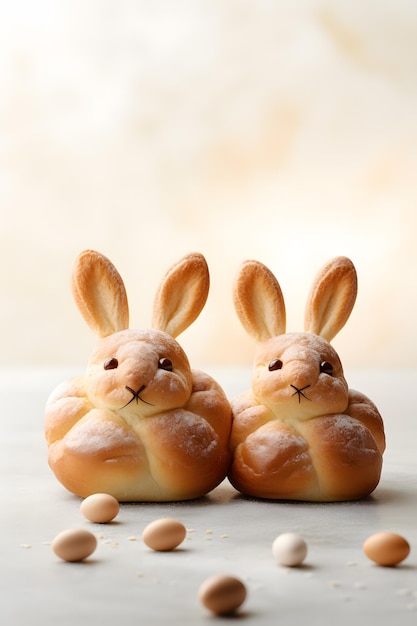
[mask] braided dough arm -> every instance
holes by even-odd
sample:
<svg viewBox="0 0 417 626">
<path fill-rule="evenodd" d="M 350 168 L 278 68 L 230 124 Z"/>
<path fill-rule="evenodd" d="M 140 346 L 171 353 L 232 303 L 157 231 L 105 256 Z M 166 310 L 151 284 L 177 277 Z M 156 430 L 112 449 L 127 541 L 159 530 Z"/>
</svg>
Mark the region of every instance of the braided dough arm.
<svg viewBox="0 0 417 626">
<path fill-rule="evenodd" d="M 269 410 L 263 404 L 259 404 L 253 395 L 251 390 L 239 395 L 233 399 L 231 403 L 233 419 L 232 428 L 229 444 L 230 448 L 233 454 L 237 446 L 245 441 L 247 437 L 263 425 L 274 419 L 273 413 Z"/>
<path fill-rule="evenodd" d="M 385 447 L 385 437 L 383 420 L 375 404 L 366 396 L 360 392 L 349 388 L 349 404 L 346 413 L 358 420 L 368 428 L 375 440 L 380 453 L 383 454 Z"/>
<path fill-rule="evenodd" d="M 299 424 L 296 430 L 269 415 L 265 407 L 253 404 L 253 399 L 250 392 L 237 398 L 233 403 L 234 419 L 231 442 L 234 457 L 230 472 L 230 481 L 241 492 L 259 497 L 317 501 L 328 501 L 347 500 L 363 497 L 371 493 L 378 483 L 381 469 L 384 440 L 382 421 L 375 405 L 359 392 L 351 392 L 349 407 L 345 414 L 324 416 Z"/>
<path fill-rule="evenodd" d="M 204 372 L 193 370 L 193 387 L 191 397 L 184 407 L 157 415 L 144 425 L 143 438 L 148 442 L 147 449 L 150 470 L 157 481 L 176 492 L 178 498 L 198 497 L 214 488 L 225 478 L 230 462 L 229 442 L 232 418 L 230 404 L 223 390 L 217 382 Z"/>
<path fill-rule="evenodd" d="M 57 440 L 62 439 L 71 428 L 85 415 L 90 411 L 92 407 L 87 398 L 84 387 L 84 377 L 81 376 L 72 378 L 60 384 L 50 395 L 46 404 L 45 421 L 45 433 L 47 444 L 49 445 Z"/>
<path fill-rule="evenodd" d="M 202 416 L 185 409 L 177 409 L 156 415 L 142 424 L 142 433 L 146 448 L 150 471 L 154 479 L 170 497 L 164 499 L 187 499 L 199 497 L 207 493 L 220 483 L 226 476 L 230 461 L 230 454 L 227 447 L 227 438 L 222 438 L 218 436 L 212 426 Z"/>
<path fill-rule="evenodd" d="M 140 481 L 146 483 L 141 487 L 146 490 L 146 484 L 149 473 L 145 451 L 142 443 L 133 430 L 114 414 L 104 410 L 92 409 L 74 424 L 62 438 L 50 443 L 48 451 L 48 461 L 58 480 L 71 492 L 81 497 L 101 492 L 109 493 L 121 501 L 134 499 L 137 492 L 137 487 Z"/>
<path fill-rule="evenodd" d="M 45 433 L 48 446 L 48 461 L 58 480 L 71 492 L 81 497 L 97 492 L 110 493 L 119 499 L 130 499 L 132 485 L 136 486 L 139 480 L 143 478 L 145 469 L 148 465 L 142 444 L 136 435 L 125 423 L 110 412 L 94 409 L 85 395 L 83 377 L 76 377 L 68 380 L 59 385 L 52 393 L 47 402 L 45 418 Z"/>
<path fill-rule="evenodd" d="M 305 499 L 314 487 L 315 475 L 309 453 L 308 443 L 296 430 L 275 417 L 267 407 L 256 403 L 250 391 L 236 397 L 232 403 L 234 419 L 230 446 L 233 453 L 233 460 L 229 475 L 230 482 L 241 492 L 259 497 L 278 499 L 293 498 Z"/>
<path fill-rule="evenodd" d="M 192 393 L 189 400 L 184 407 L 184 409 L 198 415 L 207 421 L 212 427 L 218 436 L 221 442 L 226 446 L 230 436 L 232 421 L 232 414 L 229 401 L 220 385 L 212 378 L 207 374 L 198 370 L 192 370 L 193 384 Z"/>
</svg>

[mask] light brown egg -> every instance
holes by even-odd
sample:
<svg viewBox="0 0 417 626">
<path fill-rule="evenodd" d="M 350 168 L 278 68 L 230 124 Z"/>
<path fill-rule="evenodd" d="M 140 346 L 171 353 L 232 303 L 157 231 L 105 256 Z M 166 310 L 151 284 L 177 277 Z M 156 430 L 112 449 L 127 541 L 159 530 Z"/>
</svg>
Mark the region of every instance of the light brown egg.
<svg viewBox="0 0 417 626">
<path fill-rule="evenodd" d="M 201 603 L 209 610 L 217 615 L 225 615 L 230 614 L 237 610 L 243 603 L 247 596 L 247 591 L 245 586 L 241 580 L 233 576 L 227 575 L 214 575 L 203 582 L 198 591 L 198 596 Z"/>
<path fill-rule="evenodd" d="M 97 544 L 96 538 L 90 531 L 80 528 L 64 530 L 55 537 L 52 543 L 52 548 L 57 556 L 66 561 L 74 562 L 83 560 L 92 554 L 96 548 Z"/>
<path fill-rule="evenodd" d="M 367 538 L 363 545 L 363 550 L 365 554 L 369 559 L 382 566 L 394 566 L 398 564 L 406 558 L 410 551 L 410 546 L 406 539 L 400 535 L 390 532 L 379 532 Z"/>
<path fill-rule="evenodd" d="M 182 543 L 186 535 L 186 528 L 180 521 L 170 518 L 162 518 L 154 521 L 147 525 L 142 534 L 142 539 L 147 546 L 157 551 L 169 551 L 174 549 Z"/>
<path fill-rule="evenodd" d="M 97 523 L 107 523 L 113 520 L 118 515 L 120 508 L 118 500 L 109 494 L 101 493 L 97 493 L 91 495 L 84 499 L 80 506 L 80 510 L 84 517 L 90 521 Z"/>
</svg>

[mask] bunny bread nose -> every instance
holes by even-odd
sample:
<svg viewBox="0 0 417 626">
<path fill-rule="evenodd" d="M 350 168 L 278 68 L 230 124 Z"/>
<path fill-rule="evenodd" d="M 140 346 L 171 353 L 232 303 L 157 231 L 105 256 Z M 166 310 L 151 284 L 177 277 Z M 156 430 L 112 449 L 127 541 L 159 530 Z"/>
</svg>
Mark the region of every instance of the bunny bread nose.
<svg viewBox="0 0 417 626">
<path fill-rule="evenodd" d="M 267 368 L 270 376 L 274 379 L 276 384 L 283 388 L 289 385 L 300 390 L 316 383 L 320 370 L 319 364 L 320 360 L 317 356 L 309 351 L 298 351 L 290 347 L 280 353 L 280 357 L 271 361 Z"/>
</svg>

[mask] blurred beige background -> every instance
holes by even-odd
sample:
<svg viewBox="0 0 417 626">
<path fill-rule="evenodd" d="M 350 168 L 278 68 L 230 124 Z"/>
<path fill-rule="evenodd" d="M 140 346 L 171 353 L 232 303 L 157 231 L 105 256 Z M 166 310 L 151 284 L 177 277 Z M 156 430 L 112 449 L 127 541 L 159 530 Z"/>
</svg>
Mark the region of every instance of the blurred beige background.
<svg viewBox="0 0 417 626">
<path fill-rule="evenodd" d="M 347 367 L 415 367 L 416 363 L 417 84 L 417 3 L 413 0 L 197 1 L 139 1 L 0 1 L 0 237 L 1 333 L 0 366 L 84 365 L 94 340 L 73 303 L 69 283 L 73 261 L 82 248 L 96 248 L 111 258 L 125 279 L 130 301 L 132 326 L 148 326 L 154 290 L 167 267 L 186 252 L 198 250 L 205 254 L 211 270 L 212 285 L 209 300 L 200 318 L 179 338 L 194 366 L 251 364 L 254 346 L 237 321 L 231 298 L 232 281 L 241 262 L 250 256 L 264 262 L 276 273 L 286 297 L 289 330 L 301 330 L 305 298 L 314 274 L 328 258 L 342 253 L 351 257 L 359 273 L 359 295 L 353 314 L 334 343 Z"/>
</svg>

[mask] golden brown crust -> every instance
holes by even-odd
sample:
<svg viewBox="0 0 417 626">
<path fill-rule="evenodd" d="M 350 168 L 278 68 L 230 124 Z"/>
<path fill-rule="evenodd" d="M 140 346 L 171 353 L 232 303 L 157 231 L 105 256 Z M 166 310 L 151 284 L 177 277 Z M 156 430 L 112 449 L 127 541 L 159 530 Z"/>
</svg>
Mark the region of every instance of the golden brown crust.
<svg viewBox="0 0 417 626">
<path fill-rule="evenodd" d="M 209 290 L 209 270 L 204 256 L 198 253 L 191 253 L 182 258 L 170 268 L 164 277 L 158 289 L 154 299 L 152 327 L 166 332 L 175 338 L 180 334 L 198 317 L 206 302 Z"/>
<path fill-rule="evenodd" d="M 288 425 L 274 421 L 270 421 L 253 432 L 235 448 L 232 465 L 229 474 L 229 479 L 236 489 L 245 494 L 263 498 L 276 499 L 309 499 L 314 478 L 314 469 L 309 454 L 309 447 L 307 441 Z"/>
<path fill-rule="evenodd" d="M 304 326 L 305 330 L 331 341 L 346 323 L 352 311 L 357 295 L 357 280 L 356 271 L 351 260 L 345 257 L 336 257 L 328 262 L 317 275 L 312 285 L 306 304 Z"/>
<path fill-rule="evenodd" d="M 229 476 L 233 485 L 242 493 L 263 498 L 320 501 L 350 500 L 366 496 L 374 490 L 380 478 L 385 441 L 383 422 L 375 405 L 360 393 L 348 389 L 339 357 L 329 342 L 345 324 L 353 308 L 357 292 L 356 269 L 347 257 L 336 257 L 327 263 L 315 278 L 307 300 L 305 312 L 305 332 L 285 334 L 285 309 L 279 285 L 269 270 L 256 261 L 249 261 L 242 266 L 235 285 L 235 307 L 243 326 L 259 343 L 255 358 L 251 390 L 232 401 L 233 422 L 230 445 L 233 457 Z"/>
<path fill-rule="evenodd" d="M 129 314 L 127 297 L 123 281 L 119 273 L 109 259 L 103 255 L 93 250 L 84 250 L 77 259 L 72 273 L 72 291 L 74 300 L 86 322 L 97 336 L 104 337 L 127 328 L 129 324 Z"/>
<path fill-rule="evenodd" d="M 385 437 L 384 427 L 382 418 L 376 406 L 371 400 L 361 393 L 355 390 L 351 389 L 349 391 L 349 404 L 346 413 L 359 421 L 368 428 L 374 438 L 381 456 L 384 453 L 386 444 Z"/>
<path fill-rule="evenodd" d="M 45 426 L 49 448 L 49 463 L 57 478 L 70 491 L 82 497 L 99 492 L 109 493 L 121 501 L 166 501 L 191 499 L 204 495 L 222 481 L 228 470 L 230 455 L 228 448 L 231 420 L 230 404 L 218 384 L 208 376 L 199 372 L 196 376 L 197 384 L 188 404 L 181 408 L 161 412 L 126 423 L 116 412 L 103 409 L 91 408 L 91 404 L 83 395 L 82 386 L 78 391 L 72 390 L 72 399 L 64 395 L 58 399 L 53 395 L 47 406 Z M 87 412 L 80 411 L 80 399 Z"/>
<path fill-rule="evenodd" d="M 235 281 L 233 294 L 235 310 L 245 330 L 258 341 L 264 341 L 274 336 L 285 332 L 286 320 L 285 307 L 280 285 L 270 270 L 260 262 L 253 260 L 249 260 L 243 263 Z"/>
<path fill-rule="evenodd" d="M 263 498 L 314 501 L 339 501 L 357 499 L 369 495 L 376 487 L 380 478 L 385 439 L 382 419 L 375 405 L 365 395 L 350 390 L 345 399 L 340 401 L 345 410 L 341 413 L 326 413 L 323 409 L 326 405 L 326 394 L 306 390 L 307 398 L 299 404 L 290 392 L 282 399 L 279 395 L 274 408 L 267 408 L 252 391 L 240 395 L 232 401 L 233 422 L 230 445 L 233 457 L 229 476 L 231 482 L 241 493 Z M 253 384 L 256 391 L 259 387 L 259 380 Z M 290 336 L 286 335 L 282 338 L 288 340 Z"/>
<path fill-rule="evenodd" d="M 314 421 L 303 424 L 303 434 L 310 443 L 310 455 L 317 474 L 317 499 L 325 501 L 341 501 L 362 498 L 368 495 L 375 489 L 379 482 L 382 465 L 382 457 L 375 440 L 368 428 L 359 421 L 345 414 L 318 418 Z"/>
<path fill-rule="evenodd" d="M 185 256 L 168 271 L 159 288 L 154 302 L 154 328 L 146 330 L 129 330 L 127 297 L 122 279 L 110 261 L 98 252 L 87 250 L 78 257 L 73 274 L 73 291 L 75 300 L 86 321 L 100 339 L 91 356 L 85 376 L 72 379 L 62 384 L 51 395 L 46 408 L 45 433 L 49 451 L 49 464 L 57 477 L 67 489 L 82 497 L 98 492 L 108 493 L 122 501 L 170 501 L 200 497 L 215 487 L 226 475 L 230 460 L 228 447 L 231 425 L 231 407 L 221 387 L 207 374 L 192 371 L 186 355 L 174 337 L 194 321 L 205 304 L 209 286 L 208 268 L 204 257 L 197 253 Z"/>
</svg>

